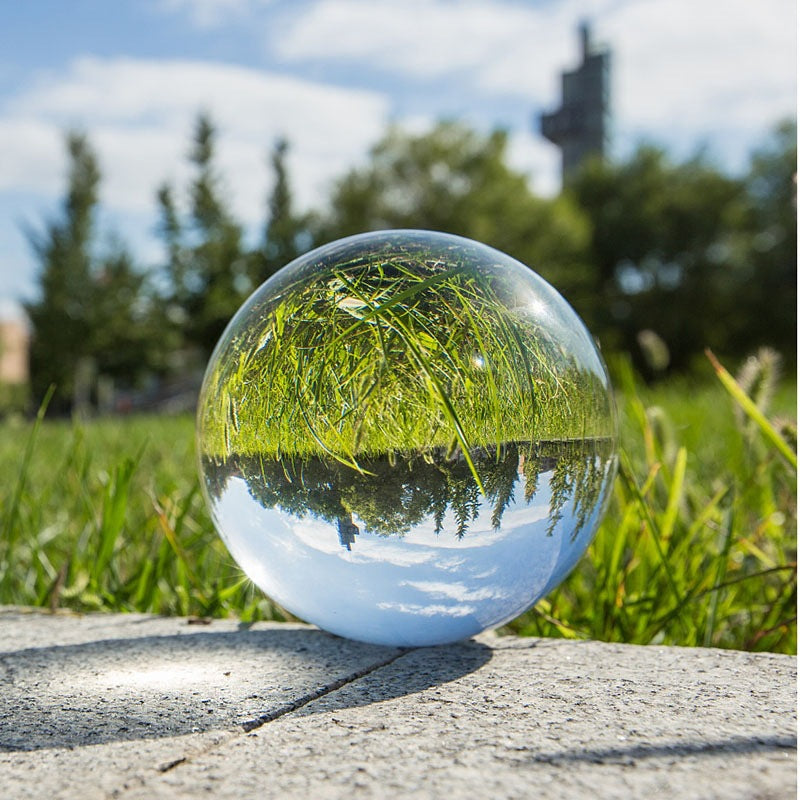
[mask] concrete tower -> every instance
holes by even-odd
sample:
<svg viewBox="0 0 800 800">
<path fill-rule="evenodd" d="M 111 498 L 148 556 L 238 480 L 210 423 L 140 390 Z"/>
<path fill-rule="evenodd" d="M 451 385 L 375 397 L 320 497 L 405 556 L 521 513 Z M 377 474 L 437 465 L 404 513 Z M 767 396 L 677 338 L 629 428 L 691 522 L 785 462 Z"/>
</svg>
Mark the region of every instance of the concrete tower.
<svg viewBox="0 0 800 800">
<path fill-rule="evenodd" d="M 589 25 L 584 23 L 579 28 L 582 54 L 582 62 L 575 70 L 561 73 L 562 93 L 561 107 L 551 113 L 542 114 L 539 121 L 540 133 L 562 150 L 562 180 L 566 183 L 577 168 L 589 156 L 604 156 L 608 150 L 609 128 L 609 100 L 610 54 L 607 48 L 598 47 L 592 43 Z"/>
</svg>

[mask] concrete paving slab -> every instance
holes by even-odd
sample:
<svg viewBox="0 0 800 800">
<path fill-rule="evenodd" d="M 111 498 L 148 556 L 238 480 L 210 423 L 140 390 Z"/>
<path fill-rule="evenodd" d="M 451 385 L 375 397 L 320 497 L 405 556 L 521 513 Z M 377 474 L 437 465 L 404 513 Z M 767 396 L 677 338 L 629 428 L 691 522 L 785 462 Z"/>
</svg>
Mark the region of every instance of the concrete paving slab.
<svg viewBox="0 0 800 800">
<path fill-rule="evenodd" d="M 245 631 L 229 620 L 198 627 L 184 620 L 116 615 L 76 618 L 7 613 L 0 613 L 0 663 L 5 664 L 0 710 L 0 794 L 4 797 L 235 798 L 260 797 L 568 798 L 577 797 L 794 798 L 796 794 L 796 658 L 779 655 L 484 636 L 452 646 L 403 651 L 360 645 L 302 626 L 257 625 Z"/>
<path fill-rule="evenodd" d="M 390 661 L 402 651 L 338 639 L 308 626 L 258 624 L 244 627 L 234 621 L 216 621 L 209 625 L 191 624 L 189 620 L 137 615 L 50 615 L 3 608 L 0 612 L 0 797 L 103 797 L 143 771 L 162 769 L 223 740 L 228 734 L 253 728 Z"/>
</svg>

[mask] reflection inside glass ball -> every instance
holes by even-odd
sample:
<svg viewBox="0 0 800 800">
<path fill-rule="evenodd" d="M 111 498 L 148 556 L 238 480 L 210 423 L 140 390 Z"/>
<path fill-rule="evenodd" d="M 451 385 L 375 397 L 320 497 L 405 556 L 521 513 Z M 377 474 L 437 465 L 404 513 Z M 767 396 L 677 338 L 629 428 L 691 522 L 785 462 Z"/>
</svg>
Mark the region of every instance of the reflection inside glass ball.
<svg viewBox="0 0 800 800">
<path fill-rule="evenodd" d="M 216 527 L 236 561 L 260 588 L 294 615 L 339 635 L 380 644 L 412 646 L 451 642 L 502 624 L 527 609 L 567 575 L 590 543 L 604 510 L 616 466 L 616 422 L 605 365 L 581 321 L 559 294 L 533 271 L 496 250 L 460 237 L 421 231 L 383 231 L 340 240 L 297 259 L 260 287 L 240 309 L 222 336 L 207 368 L 198 410 L 198 447 L 204 488 Z"/>
</svg>

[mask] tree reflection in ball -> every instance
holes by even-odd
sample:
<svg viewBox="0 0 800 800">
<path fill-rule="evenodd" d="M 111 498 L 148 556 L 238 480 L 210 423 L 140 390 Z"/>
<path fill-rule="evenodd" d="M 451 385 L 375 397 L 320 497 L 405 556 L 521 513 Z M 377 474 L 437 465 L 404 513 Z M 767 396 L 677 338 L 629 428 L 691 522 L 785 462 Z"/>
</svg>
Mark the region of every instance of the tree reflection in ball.
<svg viewBox="0 0 800 800">
<path fill-rule="evenodd" d="M 264 592 L 293 614 L 341 636 L 382 644 L 412 646 L 451 642 L 504 623 L 528 608 L 566 576 L 591 542 L 605 507 L 616 468 L 616 420 L 605 366 L 588 332 L 565 300 L 532 270 L 494 249 L 460 237 L 423 231 L 384 231 L 347 238 L 308 253 L 281 270 L 254 293 L 230 322 L 208 365 L 198 408 L 198 447 L 204 488 L 216 527 L 237 563 Z"/>
</svg>

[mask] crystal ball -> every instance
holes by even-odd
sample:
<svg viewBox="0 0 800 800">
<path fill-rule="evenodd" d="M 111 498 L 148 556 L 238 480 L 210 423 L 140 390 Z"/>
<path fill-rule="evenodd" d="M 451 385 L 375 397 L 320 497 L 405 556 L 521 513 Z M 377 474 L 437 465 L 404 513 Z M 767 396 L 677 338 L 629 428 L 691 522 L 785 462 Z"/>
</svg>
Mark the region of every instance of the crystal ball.
<svg viewBox="0 0 800 800">
<path fill-rule="evenodd" d="M 564 579 L 588 547 L 604 511 L 616 469 L 616 415 L 607 370 L 593 340 L 576 313 L 552 286 L 528 267 L 497 250 L 465 238 L 426 231 L 399 230 L 367 233 L 336 241 L 297 258 L 260 286 L 232 318 L 210 359 L 198 401 L 198 441 L 201 481 L 215 526 L 236 562 L 256 585 L 291 614 L 337 635 L 395 647 L 433 645 L 459 640 L 504 623 L 522 613 Z"/>
</svg>

